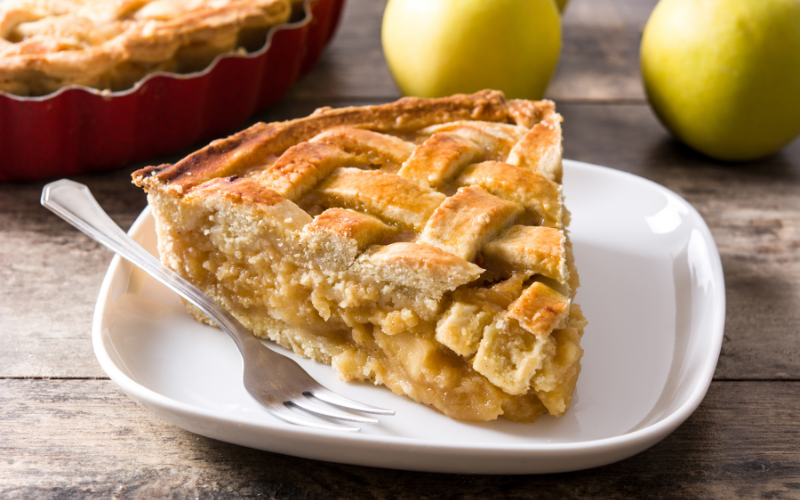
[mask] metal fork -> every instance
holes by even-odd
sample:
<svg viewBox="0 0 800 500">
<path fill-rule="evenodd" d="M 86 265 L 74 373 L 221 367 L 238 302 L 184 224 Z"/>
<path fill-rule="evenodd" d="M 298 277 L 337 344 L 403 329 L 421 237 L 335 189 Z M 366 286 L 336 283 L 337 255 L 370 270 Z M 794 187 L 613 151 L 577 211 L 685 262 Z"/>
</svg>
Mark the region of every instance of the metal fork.
<svg viewBox="0 0 800 500">
<path fill-rule="evenodd" d="M 118 254 L 150 275 L 208 315 L 233 339 L 243 358 L 243 379 L 246 391 L 276 417 L 293 424 L 329 430 L 359 431 L 359 428 L 309 418 L 289 408 L 296 407 L 321 417 L 364 423 L 378 423 L 377 419 L 346 413 L 321 404 L 315 400 L 355 411 L 383 415 L 393 415 L 395 411 L 378 408 L 351 400 L 331 392 L 312 378 L 294 361 L 266 347 L 227 311 L 193 285 L 164 265 L 122 231 L 100 207 L 87 186 L 65 179 L 47 184 L 43 189 L 41 204 L 92 238 Z"/>
</svg>

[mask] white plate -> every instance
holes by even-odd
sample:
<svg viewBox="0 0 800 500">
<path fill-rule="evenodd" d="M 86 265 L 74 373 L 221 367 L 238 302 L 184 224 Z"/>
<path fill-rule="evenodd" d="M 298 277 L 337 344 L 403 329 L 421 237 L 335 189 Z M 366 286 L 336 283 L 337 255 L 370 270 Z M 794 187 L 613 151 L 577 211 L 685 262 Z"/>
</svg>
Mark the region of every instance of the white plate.
<svg viewBox="0 0 800 500">
<path fill-rule="evenodd" d="M 642 451 L 666 437 L 698 407 L 710 384 L 721 346 L 725 312 L 724 282 L 718 250 L 704 220 L 686 201 L 664 187 L 621 171 L 565 160 L 565 195 L 572 217 L 571 234 L 582 285 L 577 298 L 589 321 L 582 344 L 585 350 L 583 366 L 572 407 L 562 419 L 544 416 L 531 426 L 503 420 L 479 424 L 454 421 L 381 387 L 340 382 L 329 366 L 296 358 L 315 378 L 333 390 L 354 399 L 397 410 L 396 417 L 380 417 L 380 425 L 363 425 L 361 434 L 319 431 L 287 424 L 270 416 L 249 397 L 241 383 L 241 362 L 233 342 L 219 330 L 196 323 L 187 315 L 177 296 L 119 257 L 115 257 L 104 280 L 92 325 L 94 350 L 103 369 L 138 404 L 177 426 L 211 438 L 283 454 L 350 464 L 435 472 L 506 474 L 565 472 L 612 463 Z M 130 230 L 130 234 L 155 254 L 154 219 L 146 209 Z"/>
</svg>

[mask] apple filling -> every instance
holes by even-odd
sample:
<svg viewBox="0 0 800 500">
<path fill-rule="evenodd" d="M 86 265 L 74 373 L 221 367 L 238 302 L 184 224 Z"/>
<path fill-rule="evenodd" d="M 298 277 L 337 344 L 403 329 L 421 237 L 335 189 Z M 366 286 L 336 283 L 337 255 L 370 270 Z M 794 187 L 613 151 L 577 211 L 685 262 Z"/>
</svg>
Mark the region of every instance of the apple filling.
<svg viewBox="0 0 800 500">
<path fill-rule="evenodd" d="M 375 382 L 459 420 L 484 421 L 502 417 L 530 423 L 545 412 L 560 417 L 569 407 L 580 370 L 580 341 L 586 322 L 573 298 L 579 283 L 565 229 L 570 217 L 561 204 L 560 119 L 549 103 L 516 102 L 511 106 L 494 92 L 439 100 L 406 100 L 383 106 L 319 111 L 307 119 L 248 130 L 212 145 L 174 166 L 148 168 L 133 175 L 137 183 L 145 186 L 155 216 L 161 260 L 228 310 L 254 334 L 334 367 L 343 379 Z M 496 120 L 514 118 L 525 125 L 461 119 L 479 111 Z M 441 106 L 427 114 L 437 119 L 420 119 L 419 106 Z M 196 320 L 214 324 L 194 307 L 186 305 Z M 375 132 L 376 123 L 401 128 Z M 279 135 L 288 129 L 291 141 Z M 406 104 L 415 112 L 403 115 Z"/>
</svg>

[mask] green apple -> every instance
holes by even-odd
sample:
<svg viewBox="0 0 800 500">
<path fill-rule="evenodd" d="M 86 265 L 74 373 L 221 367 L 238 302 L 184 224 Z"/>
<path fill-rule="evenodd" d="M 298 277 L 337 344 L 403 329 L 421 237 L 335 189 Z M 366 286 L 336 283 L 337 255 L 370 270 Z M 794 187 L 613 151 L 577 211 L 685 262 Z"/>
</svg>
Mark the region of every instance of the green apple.
<svg viewBox="0 0 800 500">
<path fill-rule="evenodd" d="M 641 48 L 641 66 L 646 93 L 657 116 L 674 135 L 694 149 L 717 159 L 737 161 L 760 158 L 777 151 L 800 133 L 800 0 L 660 0 L 645 27 Z"/>
<path fill-rule="evenodd" d="M 384 54 L 397 84 L 403 94 L 424 97 L 437 97 L 459 93 L 469 93 L 488 88 L 502 90 L 510 98 L 541 99 L 557 64 L 561 42 L 560 16 L 553 0 L 390 0 L 384 14 L 382 36 Z"/>
</svg>

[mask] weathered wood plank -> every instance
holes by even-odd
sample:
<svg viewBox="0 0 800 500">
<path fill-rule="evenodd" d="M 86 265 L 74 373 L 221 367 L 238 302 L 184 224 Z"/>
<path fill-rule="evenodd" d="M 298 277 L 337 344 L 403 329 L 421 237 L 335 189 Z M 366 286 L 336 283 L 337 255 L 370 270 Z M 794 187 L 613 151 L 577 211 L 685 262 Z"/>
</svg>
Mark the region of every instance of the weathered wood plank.
<svg viewBox="0 0 800 500">
<path fill-rule="evenodd" d="M 565 115 L 565 156 L 636 173 L 660 183 L 686 197 L 707 219 L 721 251 L 727 281 L 728 307 L 725 342 L 717 371 L 718 379 L 800 379 L 800 285 L 800 140 L 776 156 L 750 165 L 726 165 L 708 161 L 670 139 L 646 105 L 610 105 L 563 103 L 558 108 Z M 111 255 L 41 207 L 37 203 L 43 183 L 0 184 L 0 281 L 9 284 L 0 289 L 0 377 L 103 377 L 94 359 L 89 338 L 94 302 Z M 145 204 L 144 195 L 127 180 L 132 167 L 110 173 L 78 177 L 97 193 L 99 201 L 123 227 L 128 227 Z M 310 113 L 317 102 L 284 102 L 258 118 L 277 121 Z"/>
<path fill-rule="evenodd" d="M 490 498 L 641 498 L 645 491 L 647 498 L 796 498 L 800 492 L 800 428 L 796 425 L 800 407 L 800 382 L 715 382 L 699 410 L 670 437 L 646 452 L 622 462 L 592 470 L 558 475 L 509 477 L 426 474 L 325 463 L 252 450 L 197 436 L 160 421 L 125 397 L 110 381 L 50 381 L 0 380 L 0 497 L 5 498 L 249 498 L 392 498 L 396 499 L 449 498 L 477 499 Z"/>
<path fill-rule="evenodd" d="M 644 102 L 638 70 L 638 48 L 641 30 L 657 0 L 571 0 L 564 21 L 564 41 L 560 65 L 548 91 L 565 116 L 566 157 L 624 169 L 663 184 L 687 198 L 707 219 L 723 256 L 728 302 L 726 336 L 716 374 L 718 380 L 763 379 L 759 382 L 715 382 L 697 413 L 662 443 L 630 460 L 594 470 L 562 475 L 506 477 L 442 475 L 380 470 L 311 461 L 251 450 L 203 438 L 170 426 L 133 404 L 108 380 L 0 380 L 0 498 L 154 498 L 494 498 L 800 498 L 800 335 L 800 140 L 772 158 L 749 165 L 723 165 L 708 161 L 676 143 L 663 131 Z M 103 378 L 91 349 L 90 328 L 95 299 L 111 255 L 38 205 L 42 183 L 0 184 L 0 377 Z M 295 87 L 287 100 L 256 118 L 271 122 L 305 115 L 318 106 L 382 102 L 399 97 L 380 50 L 380 19 L 386 1 L 350 0 L 340 33 L 315 70 Z M 142 192 L 128 183 L 133 166 L 110 173 L 76 177 L 91 187 L 100 202 L 121 226 L 128 227 L 146 203 Z"/>
<path fill-rule="evenodd" d="M 558 100 L 599 101 L 622 100 L 644 100 L 644 95 L 639 75 L 639 47 L 642 29 L 657 0 L 571 0 L 563 18 L 562 49 L 559 65 L 547 92 L 547 97 Z M 386 1 L 366 0 L 349 0 L 347 5 L 338 34 L 316 68 L 294 87 L 290 95 L 291 100 L 328 101 L 335 98 L 391 100 L 400 96 L 385 62 L 380 41 L 381 20 Z"/>
<path fill-rule="evenodd" d="M 78 377 L 101 378 L 106 377 L 94 357 L 91 342 L 91 321 L 97 296 L 112 254 L 42 207 L 39 202 L 42 189 L 47 181 L 20 183 L 0 183 L 0 284 L 0 360 L 0 377 Z M 146 165 L 174 162 L 203 145 L 198 144 L 182 152 L 104 173 L 76 176 L 71 179 L 88 185 L 100 204 L 119 225 L 127 230 L 146 205 L 146 198 L 142 190 L 130 184 L 130 173 Z M 250 122 L 284 120 L 308 114 L 319 105 L 310 101 L 299 105 L 290 102 L 280 104 L 254 118 Z M 341 105 L 348 105 L 348 101 L 339 101 Z"/>
<path fill-rule="evenodd" d="M 43 183 L 0 184 L 0 281 L 4 284 L 0 289 L 0 376 L 73 377 L 99 377 L 105 375 L 93 358 L 90 335 L 92 312 L 104 273 L 112 257 L 110 253 L 40 206 L 39 199 Z M 89 185 L 100 203 L 121 226 L 128 228 L 147 203 L 139 190 L 130 184 L 126 170 L 106 175 L 83 176 L 76 179 Z"/>
<path fill-rule="evenodd" d="M 0 377 L 71 377 L 105 378 L 105 374 L 95 360 L 91 343 L 91 320 L 102 280 L 113 254 L 94 242 L 42 207 L 39 202 L 42 189 L 47 181 L 36 182 L 0 183 L 0 311 Z M 182 152 L 104 173 L 76 176 L 71 179 L 88 185 L 100 204 L 119 225 L 127 230 L 147 204 L 143 191 L 130 183 L 130 173 L 146 165 L 174 162 L 203 145 L 199 144 Z M 298 105 L 283 102 L 250 121 L 279 121 L 309 114 L 318 104 L 308 102 Z"/>
<path fill-rule="evenodd" d="M 639 68 L 639 48 L 642 30 L 657 0 L 570 0 L 563 19 L 562 30 L 562 49 L 558 67 L 547 91 L 547 97 L 559 101 L 636 101 L 645 99 Z"/>
<path fill-rule="evenodd" d="M 314 69 L 293 87 L 288 100 L 303 100 L 326 101 L 332 99 L 358 99 L 391 100 L 398 98 L 400 94 L 393 81 L 382 51 L 380 33 L 382 15 L 387 0 L 347 0 L 345 8 L 337 34 Z"/>
</svg>

